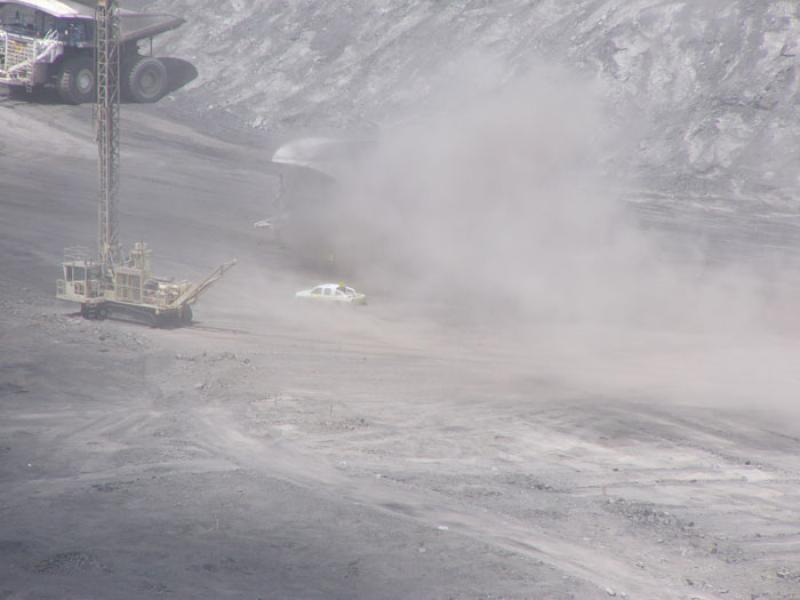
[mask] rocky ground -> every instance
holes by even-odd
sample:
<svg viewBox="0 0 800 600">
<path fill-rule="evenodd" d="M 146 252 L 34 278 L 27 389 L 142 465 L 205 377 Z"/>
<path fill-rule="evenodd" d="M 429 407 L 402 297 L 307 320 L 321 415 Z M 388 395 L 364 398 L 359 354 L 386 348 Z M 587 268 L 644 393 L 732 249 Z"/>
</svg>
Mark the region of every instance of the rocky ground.
<svg viewBox="0 0 800 600">
<path fill-rule="evenodd" d="M 5 101 L 0 106 L 0 255 L 0 598 L 7 600 L 170 597 L 215 598 L 412 598 L 793 600 L 800 597 L 800 439 L 795 396 L 797 337 L 789 327 L 754 335 L 711 336 L 669 328 L 601 332 L 588 340 L 567 328 L 538 324 L 531 338 L 485 326 L 486 322 L 436 318 L 436 308 L 388 293 L 373 294 L 364 310 L 317 310 L 291 303 L 292 291 L 333 274 L 304 267 L 252 229 L 277 181 L 260 151 L 220 141 L 162 117 L 157 107 L 128 108 L 125 113 L 123 239 L 146 239 L 154 248 L 158 271 L 193 278 L 234 255 L 241 263 L 197 305 L 195 327 L 163 331 L 118 321 L 85 321 L 53 297 L 62 247 L 94 239 L 94 159 L 88 109 Z"/>
</svg>

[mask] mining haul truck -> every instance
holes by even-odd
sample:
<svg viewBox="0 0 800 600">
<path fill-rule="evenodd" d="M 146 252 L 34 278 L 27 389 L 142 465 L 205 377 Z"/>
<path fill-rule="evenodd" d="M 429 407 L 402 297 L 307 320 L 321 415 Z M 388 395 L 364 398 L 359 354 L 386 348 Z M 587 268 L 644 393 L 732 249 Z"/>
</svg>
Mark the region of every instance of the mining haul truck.
<svg viewBox="0 0 800 600">
<path fill-rule="evenodd" d="M 95 0 L 16 0 L 12 2 L 0 2 L 0 83 L 14 89 L 31 91 L 44 86 L 54 86 L 65 103 L 78 104 L 94 101 L 96 92 L 95 58 Z M 175 29 L 185 22 L 182 18 L 161 14 L 145 14 L 121 10 L 119 39 L 120 81 L 123 98 L 142 103 L 157 102 L 168 90 L 168 73 L 163 61 L 151 56 L 153 36 Z"/>
</svg>

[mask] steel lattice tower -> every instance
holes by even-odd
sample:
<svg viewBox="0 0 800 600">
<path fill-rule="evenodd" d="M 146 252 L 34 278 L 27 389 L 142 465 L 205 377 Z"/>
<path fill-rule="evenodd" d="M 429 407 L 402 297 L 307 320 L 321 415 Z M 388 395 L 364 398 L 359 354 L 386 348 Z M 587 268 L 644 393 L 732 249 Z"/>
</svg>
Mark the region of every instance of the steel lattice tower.
<svg viewBox="0 0 800 600">
<path fill-rule="evenodd" d="M 99 156 L 99 212 L 98 217 L 99 233 L 98 237 L 100 258 L 104 266 L 112 269 L 121 259 L 118 226 L 119 161 L 120 65 L 119 37 L 120 31 L 118 8 L 115 0 L 98 0 L 96 11 L 96 64 L 97 94 L 95 111 L 96 131 Z"/>
</svg>

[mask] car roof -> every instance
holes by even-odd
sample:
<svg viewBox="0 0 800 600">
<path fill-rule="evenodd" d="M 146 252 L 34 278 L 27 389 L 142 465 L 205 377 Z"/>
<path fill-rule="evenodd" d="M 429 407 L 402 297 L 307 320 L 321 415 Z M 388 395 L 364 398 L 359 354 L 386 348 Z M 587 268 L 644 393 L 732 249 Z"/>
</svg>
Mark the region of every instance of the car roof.
<svg viewBox="0 0 800 600">
<path fill-rule="evenodd" d="M 350 286 L 345 284 L 331 283 L 325 283 L 323 284 L 319 284 L 312 287 L 311 289 L 325 288 L 330 289 L 338 289 L 343 285 L 345 289 L 349 289 L 355 291 L 355 289 Z"/>
</svg>

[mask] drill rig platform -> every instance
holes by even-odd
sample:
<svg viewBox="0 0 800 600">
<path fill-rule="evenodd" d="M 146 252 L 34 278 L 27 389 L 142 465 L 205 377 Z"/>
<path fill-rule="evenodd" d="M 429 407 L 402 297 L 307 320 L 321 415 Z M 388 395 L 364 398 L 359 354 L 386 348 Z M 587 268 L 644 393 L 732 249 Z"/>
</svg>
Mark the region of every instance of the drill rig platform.
<svg viewBox="0 0 800 600">
<path fill-rule="evenodd" d="M 202 293 L 222 277 L 224 273 L 236 264 L 235 259 L 223 264 L 198 283 L 183 281 L 174 281 L 156 277 L 151 270 L 151 251 L 144 242 L 137 242 L 130 252 L 128 259 L 111 271 L 104 267 L 103 263 L 92 258 L 87 250 L 80 248 L 68 249 L 65 253 L 65 260 L 62 265 L 64 278 L 57 281 L 57 299 L 80 303 L 83 318 L 101 320 L 111 317 L 126 317 L 147 323 L 154 327 L 170 327 L 190 324 L 192 320 L 192 306 Z"/>
<path fill-rule="evenodd" d="M 151 267 L 151 251 L 144 242 L 137 242 L 125 258 L 119 242 L 118 220 L 120 73 L 120 27 L 116 0 L 97 0 L 95 36 L 97 85 L 95 120 L 99 159 L 98 256 L 94 258 L 88 250 L 80 248 L 66 249 L 63 264 L 63 279 L 58 280 L 56 297 L 63 300 L 80 303 L 82 315 L 88 319 L 103 319 L 113 316 L 126 316 L 158 327 L 190 324 L 192 318 L 192 306 L 204 292 L 235 264 L 235 260 L 222 264 L 199 283 L 159 278 L 153 275 Z"/>
</svg>

